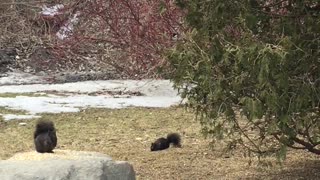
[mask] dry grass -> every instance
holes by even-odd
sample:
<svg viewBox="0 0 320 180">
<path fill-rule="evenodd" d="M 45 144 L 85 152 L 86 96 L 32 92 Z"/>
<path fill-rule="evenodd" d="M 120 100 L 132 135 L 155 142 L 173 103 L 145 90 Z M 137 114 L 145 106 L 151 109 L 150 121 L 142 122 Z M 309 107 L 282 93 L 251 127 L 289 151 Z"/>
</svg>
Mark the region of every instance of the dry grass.
<svg viewBox="0 0 320 180">
<path fill-rule="evenodd" d="M 22 114 L 26 114 L 28 112 L 23 110 L 18 110 L 12 109 L 5 107 L 0 107 L 0 114 L 20 114 L 18 115 Z M 3 116 L 0 116 L 0 120 L 2 117 Z"/>
<path fill-rule="evenodd" d="M 46 97 L 49 95 L 42 93 L 0 93 L 0 97 L 3 98 L 14 98 L 18 96 L 22 96 L 33 97 Z"/>
<path fill-rule="evenodd" d="M 90 109 L 77 113 L 47 114 L 43 117 L 54 121 L 58 130 L 58 139 L 59 149 L 65 149 L 87 151 L 96 151 L 109 155 L 117 160 L 126 160 L 133 164 L 137 174 L 137 179 L 240 179 L 320 179 L 320 174 L 319 172 L 320 164 L 317 156 L 301 151 L 291 151 L 283 167 L 275 166 L 271 167 L 257 166 L 255 159 L 250 167 L 248 164 L 249 159 L 242 156 L 242 153 L 237 153 L 229 158 L 222 155 L 220 149 L 211 150 L 208 146 L 208 141 L 204 139 L 199 132 L 200 128 L 199 124 L 193 120 L 193 115 L 180 108 L 161 109 L 139 108 L 129 108 L 120 110 L 100 109 Z M 32 136 L 35 120 L 28 120 L 26 126 L 19 126 L 17 121 L 12 121 L 4 124 L 0 130 L 0 159 L 7 159 L 17 152 L 21 152 L 33 150 Z M 158 152 L 150 152 L 150 143 L 158 137 L 164 136 L 170 132 L 178 132 L 182 134 L 183 140 L 183 148 L 172 148 Z M 267 159 L 264 162 L 276 163 L 274 159 Z M 238 152 L 242 152 L 239 148 Z"/>
</svg>

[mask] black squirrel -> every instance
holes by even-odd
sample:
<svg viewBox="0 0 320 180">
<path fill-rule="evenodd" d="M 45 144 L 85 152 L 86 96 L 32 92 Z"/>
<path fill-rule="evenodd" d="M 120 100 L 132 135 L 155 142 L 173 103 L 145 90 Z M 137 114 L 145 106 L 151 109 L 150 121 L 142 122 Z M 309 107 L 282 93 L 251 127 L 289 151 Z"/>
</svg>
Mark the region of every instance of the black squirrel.
<svg viewBox="0 0 320 180">
<path fill-rule="evenodd" d="M 171 143 L 176 147 L 181 147 L 181 138 L 179 134 L 177 133 L 171 133 L 167 135 L 167 138 L 162 138 L 164 137 L 159 138 L 153 143 L 151 145 L 151 151 L 156 151 L 163 150 L 169 148 Z"/>
<path fill-rule="evenodd" d="M 34 141 L 35 147 L 37 152 L 42 153 L 53 153 L 53 149 L 55 148 L 57 144 L 57 140 L 56 131 L 54 124 L 52 121 L 41 120 L 37 122 L 36 127 L 34 134 Z"/>
</svg>

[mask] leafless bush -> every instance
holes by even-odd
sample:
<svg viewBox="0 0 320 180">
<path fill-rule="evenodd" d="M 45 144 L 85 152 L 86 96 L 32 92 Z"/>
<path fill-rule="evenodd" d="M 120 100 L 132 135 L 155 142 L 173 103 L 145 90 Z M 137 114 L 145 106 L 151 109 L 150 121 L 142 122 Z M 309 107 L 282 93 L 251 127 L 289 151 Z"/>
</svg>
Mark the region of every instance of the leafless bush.
<svg viewBox="0 0 320 180">
<path fill-rule="evenodd" d="M 165 49 L 173 45 L 177 37 L 182 31 L 181 21 L 183 12 L 176 7 L 173 0 L 79 0 L 75 1 L 67 0 L 63 1 L 55 0 L 48 1 L 30 0 L 6 0 L 0 2 L 0 35 L 0 48 L 14 47 L 23 52 L 26 57 L 38 63 L 37 65 L 51 67 L 63 64 L 68 67 L 83 63 L 87 64 L 87 70 L 100 68 L 94 66 L 108 67 L 112 67 L 125 76 L 133 78 L 159 77 L 156 73 L 157 67 L 163 66 L 167 63 L 161 56 Z M 48 15 L 40 14 L 43 4 L 49 7 L 62 3 L 64 8 L 59 9 L 59 13 L 52 15 Z"/>
<path fill-rule="evenodd" d="M 181 21 L 183 12 L 176 7 L 173 0 L 155 0 L 151 1 L 145 0 L 93 0 L 89 1 L 81 0 L 74 3 L 69 3 L 65 10 L 78 15 L 77 25 L 70 32 L 70 36 L 60 41 L 57 46 L 57 53 L 64 56 L 71 55 L 80 55 L 82 54 L 89 55 L 102 60 L 115 68 L 123 74 L 132 78 L 138 75 L 138 78 L 153 77 L 157 77 L 156 68 L 165 64 L 165 60 L 160 57 L 165 49 L 173 45 L 177 36 L 182 30 Z"/>
<path fill-rule="evenodd" d="M 40 15 L 41 7 L 45 4 L 56 3 L 59 1 L 50 1 L 28 0 L 2 0 L 0 3 L 0 49 L 15 48 L 18 52 L 20 59 L 24 60 L 28 59 L 30 55 L 34 54 L 39 48 L 49 48 L 53 46 L 51 35 L 51 30 L 48 26 L 47 20 L 43 19 Z M 23 64 L 23 61 L 19 62 Z"/>
<path fill-rule="evenodd" d="M 29 48 L 34 44 L 39 44 L 43 43 L 38 35 L 42 25 L 39 23 L 42 23 L 35 19 L 39 18 L 38 17 L 37 13 L 41 7 L 37 6 L 38 1 L 18 0 L 18 1 L 12 0 L 4 0 L 0 2 L 0 35 L 1 33 L 0 42 L 0 48 L 13 47 L 21 47 L 24 49 Z"/>
</svg>

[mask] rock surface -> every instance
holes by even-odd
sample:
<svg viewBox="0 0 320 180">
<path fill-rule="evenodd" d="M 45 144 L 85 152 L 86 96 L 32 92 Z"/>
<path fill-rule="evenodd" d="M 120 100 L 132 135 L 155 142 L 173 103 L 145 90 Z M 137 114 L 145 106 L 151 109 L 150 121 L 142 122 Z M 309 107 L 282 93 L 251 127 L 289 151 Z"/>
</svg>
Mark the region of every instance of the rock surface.
<svg viewBox="0 0 320 180">
<path fill-rule="evenodd" d="M 15 59 L 17 54 L 16 50 L 12 48 L 8 48 L 6 49 L 0 49 L 0 76 L 2 72 L 3 73 L 6 72 L 12 67 L 14 67 L 15 63 Z"/>
<path fill-rule="evenodd" d="M 0 179 L 3 180 L 76 180 L 135 180 L 135 173 L 132 166 L 128 162 L 122 161 L 114 161 L 108 156 L 103 154 L 92 152 L 75 151 L 55 150 L 53 154 L 47 153 L 42 154 L 34 152 L 20 153 L 15 155 L 7 160 L 0 161 Z"/>
</svg>

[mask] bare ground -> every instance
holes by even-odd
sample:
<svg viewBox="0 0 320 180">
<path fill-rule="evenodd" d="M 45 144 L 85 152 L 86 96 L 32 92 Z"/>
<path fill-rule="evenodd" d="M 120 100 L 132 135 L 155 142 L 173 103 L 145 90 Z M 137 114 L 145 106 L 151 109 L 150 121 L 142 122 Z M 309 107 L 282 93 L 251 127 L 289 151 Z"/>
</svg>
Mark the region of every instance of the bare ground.
<svg viewBox="0 0 320 180">
<path fill-rule="evenodd" d="M 320 179 L 320 164 L 319 157 L 310 153 L 303 151 L 290 151 L 287 158 L 282 167 L 276 164 L 276 160 L 271 158 L 261 161 L 265 163 L 273 164 L 273 166 L 268 166 L 258 165 L 258 161 L 253 158 L 250 166 L 249 163 L 249 158 L 244 157 L 241 149 L 236 150 L 235 154 L 228 156 L 222 153 L 220 149 L 213 149 L 209 147 L 209 141 L 203 138 L 200 132 L 200 126 L 194 119 L 192 114 L 181 108 L 173 107 L 175 108 L 152 109 L 154 108 L 131 108 L 118 110 L 104 109 L 94 109 L 84 110 L 79 113 L 45 114 L 44 118 L 49 119 L 54 121 L 58 130 L 58 149 L 64 149 L 90 151 L 95 151 L 104 153 L 109 155 L 116 160 L 125 160 L 132 163 L 137 174 L 137 179 L 155 179 L 159 180 L 166 179 L 257 179 Z M 0 159 L 7 159 L 17 152 L 21 152 L 33 150 L 32 134 L 36 120 L 28 120 L 26 126 L 22 126 L 18 125 L 21 121 L 0 122 Z M 163 151 L 155 152 L 150 152 L 150 145 L 152 141 L 159 137 L 164 136 L 170 132 L 178 132 L 182 135 L 183 141 L 183 148 L 171 148 Z"/>
</svg>

